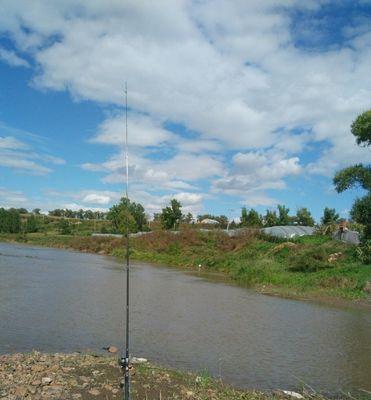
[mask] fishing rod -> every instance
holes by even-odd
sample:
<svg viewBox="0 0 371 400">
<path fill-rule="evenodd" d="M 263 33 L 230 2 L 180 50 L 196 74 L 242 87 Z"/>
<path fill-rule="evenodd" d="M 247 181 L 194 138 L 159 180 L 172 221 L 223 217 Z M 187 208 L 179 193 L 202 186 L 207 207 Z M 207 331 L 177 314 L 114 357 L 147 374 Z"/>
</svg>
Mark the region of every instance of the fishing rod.
<svg viewBox="0 0 371 400">
<path fill-rule="evenodd" d="M 125 215 L 125 220 L 126 230 L 125 234 L 126 240 L 126 334 L 125 353 L 125 357 L 121 357 L 121 366 L 124 371 L 124 400 L 130 400 L 130 370 L 129 359 L 130 355 L 129 338 L 129 307 L 130 303 L 129 290 L 130 286 L 129 275 L 130 269 L 129 246 L 129 198 L 128 194 L 129 190 L 129 173 L 128 150 L 128 112 L 127 89 L 127 84 L 125 81 L 125 88 L 124 92 L 125 96 L 125 158 L 126 180 L 126 188 L 125 192 L 126 204 L 127 209 Z"/>
</svg>

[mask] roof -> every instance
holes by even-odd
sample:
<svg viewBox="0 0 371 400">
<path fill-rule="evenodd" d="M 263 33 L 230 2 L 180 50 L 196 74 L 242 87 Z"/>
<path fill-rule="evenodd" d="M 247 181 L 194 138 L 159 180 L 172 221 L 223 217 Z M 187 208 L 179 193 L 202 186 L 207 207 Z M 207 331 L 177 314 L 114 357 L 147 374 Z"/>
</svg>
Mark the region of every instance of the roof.
<svg viewBox="0 0 371 400">
<path fill-rule="evenodd" d="M 202 220 L 201 219 L 200 223 L 207 224 L 219 224 L 219 221 L 212 219 L 206 218 Z"/>
<path fill-rule="evenodd" d="M 296 236 L 313 235 L 314 233 L 315 228 L 311 226 L 303 226 L 297 225 L 293 226 L 289 225 L 291 226 L 274 226 L 270 227 L 262 228 L 262 232 L 268 235 L 285 238 L 291 238 Z"/>
</svg>

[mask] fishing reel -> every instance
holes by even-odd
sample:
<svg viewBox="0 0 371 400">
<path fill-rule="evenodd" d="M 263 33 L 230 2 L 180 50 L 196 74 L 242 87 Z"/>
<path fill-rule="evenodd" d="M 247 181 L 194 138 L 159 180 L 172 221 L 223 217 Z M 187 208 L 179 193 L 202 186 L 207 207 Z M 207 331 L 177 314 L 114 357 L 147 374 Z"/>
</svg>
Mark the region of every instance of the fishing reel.
<svg viewBox="0 0 371 400">
<path fill-rule="evenodd" d="M 122 369 L 126 369 L 126 367 L 129 367 L 130 370 L 131 366 L 129 361 L 130 360 L 125 357 L 121 357 L 118 361 L 119 365 Z"/>
</svg>

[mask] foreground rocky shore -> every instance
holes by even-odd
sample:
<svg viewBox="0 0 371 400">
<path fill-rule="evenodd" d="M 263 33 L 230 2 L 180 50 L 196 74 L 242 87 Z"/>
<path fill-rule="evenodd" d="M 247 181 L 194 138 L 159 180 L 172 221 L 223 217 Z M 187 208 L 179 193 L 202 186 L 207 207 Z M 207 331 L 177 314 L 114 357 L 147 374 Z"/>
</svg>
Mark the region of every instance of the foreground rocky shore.
<svg viewBox="0 0 371 400">
<path fill-rule="evenodd" d="M 27 399 L 83 399 L 122 399 L 122 390 L 119 383 L 122 378 L 122 374 L 117 362 L 117 357 L 75 353 L 69 354 L 46 354 L 38 352 L 26 354 L 0 355 L 0 399 L 16 400 Z M 276 391 L 268 393 L 239 391 L 212 379 L 206 375 L 199 376 L 183 372 L 163 368 L 147 363 L 141 363 L 132 365 L 132 398 L 150 400 L 182 399 L 191 400 L 221 399 L 226 400 L 257 400 L 280 399 L 324 399 L 320 395 L 313 393 L 303 393 Z"/>
<path fill-rule="evenodd" d="M 122 391 L 120 384 L 122 374 L 117 362 L 117 357 L 75 353 L 69 354 L 48 354 L 35 352 L 25 354 L 0 355 L 0 399 L 16 400 L 27 399 L 57 399 L 61 400 L 88 399 L 122 399 Z M 152 400 L 180 399 L 193 400 L 214 400 L 221 399 L 225 400 L 312 399 L 325 399 L 314 392 L 300 394 L 295 392 L 275 391 L 269 393 L 240 391 L 212 379 L 206 375 L 199 376 L 187 373 L 163 368 L 146 362 L 133 365 L 131 370 L 132 382 L 132 399 Z M 336 398 L 352 398 L 345 396 Z"/>
</svg>

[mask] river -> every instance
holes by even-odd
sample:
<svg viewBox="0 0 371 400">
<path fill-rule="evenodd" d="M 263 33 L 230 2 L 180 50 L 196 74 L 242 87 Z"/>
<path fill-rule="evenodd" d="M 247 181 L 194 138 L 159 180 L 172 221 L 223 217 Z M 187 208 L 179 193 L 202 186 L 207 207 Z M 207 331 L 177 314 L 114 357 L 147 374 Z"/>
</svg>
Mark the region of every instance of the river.
<svg viewBox="0 0 371 400">
<path fill-rule="evenodd" d="M 265 389 L 295 389 L 302 386 L 303 382 L 324 393 L 358 389 L 371 390 L 371 312 L 367 309 L 334 306 L 267 296 L 217 280 L 170 268 L 153 266 L 143 263 L 134 263 L 131 271 L 132 287 L 132 351 L 137 356 L 143 356 L 161 364 L 186 370 L 205 371 L 239 387 Z M 113 258 L 54 249 L 0 243 L 0 353 L 22 352 L 34 349 L 50 352 L 67 352 L 90 349 L 96 351 L 107 345 L 122 346 L 124 335 L 124 279 L 123 266 Z"/>
</svg>

